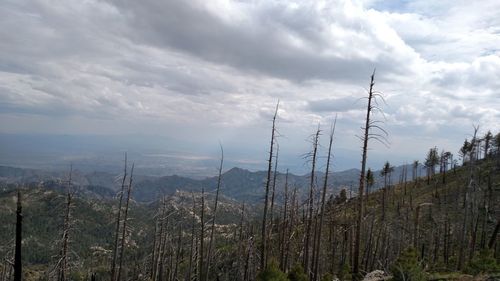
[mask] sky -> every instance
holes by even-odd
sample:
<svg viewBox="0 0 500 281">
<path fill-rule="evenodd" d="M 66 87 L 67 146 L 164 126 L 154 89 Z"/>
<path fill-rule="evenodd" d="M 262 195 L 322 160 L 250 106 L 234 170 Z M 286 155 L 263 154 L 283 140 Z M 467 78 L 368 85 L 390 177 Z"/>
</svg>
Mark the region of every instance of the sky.
<svg viewBox="0 0 500 281">
<path fill-rule="evenodd" d="M 35 143 L 38 136 L 98 137 L 104 143 L 112 138 L 120 155 L 126 150 L 136 150 L 144 166 L 148 158 L 165 156 L 170 165 L 183 161 L 185 169 L 203 166 L 214 173 L 219 153 L 219 142 L 223 145 L 228 166 L 265 170 L 272 114 L 279 99 L 278 124 L 281 168 L 303 173 L 310 166 L 303 156 L 311 149 L 310 137 L 319 126 L 322 131 L 320 153 L 324 159 L 329 131 L 335 115 L 337 119 L 334 147 L 334 170 L 359 167 L 361 143 L 356 135 L 361 135 L 370 76 L 376 68 L 374 89 L 383 95 L 385 102 L 379 102 L 384 114 L 374 114 L 389 134 L 387 146 L 371 141 L 368 161 L 370 166 L 381 167 L 386 159 L 397 165 L 424 158 L 427 150 L 434 146 L 456 153 L 464 139 L 472 134 L 473 124 L 479 125 L 482 133 L 500 130 L 500 2 L 495 0 L 473 1 L 342 1 L 260 1 L 92 0 L 3 0 L 0 4 L 0 135 L 28 136 Z M 135 140 L 131 146 L 118 146 L 124 138 Z M 88 145 L 88 151 L 79 151 L 77 156 L 96 152 Z"/>
</svg>

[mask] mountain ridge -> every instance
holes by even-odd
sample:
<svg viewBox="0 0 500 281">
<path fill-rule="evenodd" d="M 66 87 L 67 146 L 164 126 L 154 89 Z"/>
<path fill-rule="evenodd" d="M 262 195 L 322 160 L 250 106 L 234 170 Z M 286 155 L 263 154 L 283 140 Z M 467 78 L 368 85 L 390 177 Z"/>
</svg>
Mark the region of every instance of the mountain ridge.
<svg viewBox="0 0 500 281">
<path fill-rule="evenodd" d="M 216 189 L 217 176 L 206 177 L 202 179 L 198 179 L 179 175 L 158 176 L 136 175 L 134 181 L 133 195 L 136 201 L 145 202 L 153 201 L 163 196 L 173 194 L 177 190 L 199 192 L 203 186 L 208 193 Z M 222 180 L 221 193 L 230 198 L 240 201 L 257 202 L 263 198 L 265 183 L 268 171 L 253 171 L 238 167 L 233 167 L 222 173 Z M 69 171 L 53 171 L 5 166 L 0 166 L 0 183 L 6 185 L 19 184 L 31 186 L 44 186 L 52 188 L 64 188 L 69 174 Z M 109 197 L 119 191 L 122 175 L 99 171 L 84 173 L 75 168 L 72 175 L 73 185 L 78 186 L 86 194 L 90 194 L 99 197 Z M 337 194 L 341 189 L 351 189 L 359 180 L 359 169 L 352 168 L 346 170 L 330 173 L 329 180 L 329 193 Z M 308 189 L 310 184 L 310 173 L 299 175 L 288 173 L 288 182 L 290 190 L 296 188 L 301 193 Z M 277 171 L 276 184 L 277 200 L 279 200 L 285 183 L 286 173 Z M 404 165 L 395 168 L 391 179 L 399 179 L 403 173 Z M 321 186 L 324 180 L 324 172 L 316 171 L 316 187 Z M 379 171 L 374 171 L 376 178 L 374 190 L 380 188 L 383 182 Z M 410 166 L 407 171 L 412 171 Z"/>
</svg>

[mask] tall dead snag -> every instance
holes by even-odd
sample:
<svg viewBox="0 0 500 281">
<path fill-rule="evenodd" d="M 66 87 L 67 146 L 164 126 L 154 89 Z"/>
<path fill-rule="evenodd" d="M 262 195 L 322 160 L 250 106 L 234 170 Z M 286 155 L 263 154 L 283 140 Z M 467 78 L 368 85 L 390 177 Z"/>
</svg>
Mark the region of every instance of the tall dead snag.
<svg viewBox="0 0 500 281">
<path fill-rule="evenodd" d="M 181 251 L 182 245 L 182 225 L 178 226 L 178 237 L 177 241 L 175 257 L 175 265 L 172 277 L 172 280 L 179 280 L 178 275 L 180 260 Z"/>
<path fill-rule="evenodd" d="M 270 216 L 270 226 L 269 230 L 268 239 L 269 239 L 273 238 L 271 237 L 273 232 L 273 221 L 275 217 L 274 212 L 275 199 L 275 195 L 277 176 L 278 172 L 277 171 L 279 155 L 279 145 L 280 144 L 276 143 L 276 153 L 274 167 L 273 178 L 273 182 L 271 191 L 271 195 Z"/>
<path fill-rule="evenodd" d="M 334 133 L 335 131 L 337 116 L 336 116 L 331 130 L 329 142 L 327 161 L 325 171 L 324 181 L 323 186 L 321 198 L 320 214 L 319 221 L 319 226 L 317 232 L 317 237 L 316 239 L 317 243 L 315 253 L 316 254 L 313 258 L 313 281 L 320 279 L 319 272 L 319 266 L 321 243 L 321 234 L 324 220 L 325 204 L 328 181 L 329 172 L 331 157 L 331 153 Z"/>
<path fill-rule="evenodd" d="M 186 280 L 191 281 L 192 269 L 193 259 L 195 244 L 195 239 L 196 219 L 196 203 L 195 198 L 193 192 L 192 194 L 193 206 L 192 213 L 193 211 L 192 218 L 191 240 L 190 251 L 190 255 L 188 269 L 187 276 Z"/>
<path fill-rule="evenodd" d="M 215 228 L 215 224 L 217 211 L 218 202 L 222 176 L 222 172 L 224 156 L 224 153 L 222 145 L 220 146 L 221 152 L 221 156 L 220 163 L 218 171 L 218 178 L 217 185 L 216 194 L 213 213 L 213 217 L 211 226 L 211 230 L 209 243 L 208 247 L 207 258 L 206 275 L 208 279 L 210 269 L 211 257 L 211 255 L 213 244 Z"/>
<path fill-rule="evenodd" d="M 463 219 L 462 230 L 460 236 L 460 244 L 457 265 L 457 270 L 462 270 L 464 266 L 465 262 L 465 254 L 467 239 L 467 229 L 469 209 L 469 192 L 475 184 L 475 166 L 476 152 L 477 132 L 479 127 L 474 126 L 474 133 L 473 137 L 471 141 L 471 147 L 469 163 L 469 181 L 464 190 L 463 198 Z"/>
<path fill-rule="evenodd" d="M 314 211 L 314 190 L 315 176 L 316 160 L 320 131 L 319 124 L 316 132 L 313 136 L 312 142 L 313 146 L 312 151 L 310 155 L 312 159 L 312 165 L 310 178 L 310 182 L 308 204 L 308 215 L 305 236 L 305 240 L 303 258 L 303 266 L 309 276 L 313 276 L 309 266 L 310 246 L 310 242 L 312 226 Z"/>
<path fill-rule="evenodd" d="M 72 194 L 71 188 L 72 180 L 72 166 L 70 166 L 70 170 L 68 183 L 66 207 L 64 220 L 62 237 L 60 254 L 60 258 L 58 262 L 59 265 L 58 270 L 58 281 L 64 281 L 68 280 L 68 272 L 67 274 L 68 266 L 68 258 L 69 238 L 70 224 L 71 216 Z"/>
<path fill-rule="evenodd" d="M 268 163 L 268 167 L 266 183 L 265 190 L 265 197 L 263 217 L 262 223 L 261 236 L 260 263 L 260 269 L 263 271 L 267 264 L 267 216 L 269 201 L 269 192 L 271 179 L 272 167 L 273 149 L 274 147 L 276 127 L 275 126 L 277 114 L 278 112 L 279 102 L 278 100 L 272 122 L 272 129 L 270 147 Z"/>
<path fill-rule="evenodd" d="M 127 223 L 129 206 L 130 201 L 131 197 L 132 185 L 133 181 L 133 177 L 134 163 L 132 163 L 132 164 L 127 192 L 127 198 L 125 206 L 123 221 L 122 232 L 120 249 L 119 262 L 119 268 L 117 276 L 117 280 L 119 281 L 121 280 L 122 270 L 123 261 L 124 255 L 124 251 L 126 236 Z"/>
<path fill-rule="evenodd" d="M 359 181 L 358 200 L 357 199 L 358 206 L 356 223 L 354 247 L 353 252 L 353 279 L 358 281 L 360 270 L 359 266 L 360 244 L 360 239 L 362 230 L 363 206 L 363 199 L 365 180 L 367 155 L 368 143 L 369 139 L 374 139 L 384 143 L 386 142 L 387 132 L 377 124 L 382 121 L 371 120 L 371 115 L 375 109 L 381 112 L 383 111 L 378 106 L 377 96 L 383 99 L 381 95 L 373 91 L 375 71 L 375 69 L 371 77 L 367 100 L 368 100 L 366 114 L 365 125 L 363 129 L 364 133 L 361 139 L 363 143 L 362 152 L 361 168 Z M 380 133 L 372 133 L 370 129 L 378 129 Z"/>
<path fill-rule="evenodd" d="M 245 202 L 242 203 L 240 222 L 239 225 L 238 245 L 238 260 L 237 275 L 240 280 L 244 280 L 244 276 L 242 267 L 244 263 L 244 250 L 245 248 L 243 238 L 244 220 L 245 206 Z"/>
<path fill-rule="evenodd" d="M 279 243 L 280 251 L 280 268 L 282 271 L 286 271 L 285 266 L 284 259 L 285 255 L 287 231 L 289 223 L 287 218 L 288 210 L 288 176 L 289 172 L 287 168 L 285 179 L 284 192 L 284 203 L 283 218 L 282 235 L 280 239 L 280 245 Z"/>
<path fill-rule="evenodd" d="M 490 238 L 488 243 L 488 247 L 489 249 L 493 249 L 494 246 L 496 241 L 497 241 L 497 237 L 500 230 L 500 220 L 498 220 L 494 230 Z"/>
<path fill-rule="evenodd" d="M 119 200 L 118 211 L 116 220 L 115 233 L 115 238 L 113 248 L 113 255 L 111 267 L 111 281 L 115 281 L 116 279 L 116 264 L 118 252 L 119 234 L 121 219 L 121 212 L 124 192 L 125 190 L 125 185 L 127 173 L 127 153 L 125 153 L 124 172 L 122 180 L 121 190 L 119 196 Z"/>
<path fill-rule="evenodd" d="M 22 221 L 23 217 L 22 212 L 22 204 L 21 193 L 18 189 L 17 195 L 17 199 L 16 220 L 16 227 L 15 246 L 14 269 L 14 281 L 22 281 L 22 260 L 21 256 L 22 250 Z"/>
<path fill-rule="evenodd" d="M 204 230 L 205 232 L 204 223 L 205 225 L 204 217 L 205 201 L 204 203 L 205 198 L 204 191 L 204 187 L 202 187 L 201 203 L 200 220 L 201 220 L 200 225 L 200 236 L 199 241 L 200 239 L 199 260 L 199 274 L 198 278 L 200 281 L 204 281 L 204 252 L 203 254 L 204 246 Z"/>
<path fill-rule="evenodd" d="M 166 200 L 163 196 L 161 204 L 159 207 L 159 215 L 157 221 L 158 226 L 159 224 L 159 231 L 157 236 L 156 249 L 153 256 L 153 261 L 152 280 L 158 280 L 158 277 L 161 271 L 163 252 L 164 254 L 164 233 L 166 233 L 166 227 L 168 223 L 166 211 Z M 167 223 L 164 222 L 167 221 Z"/>
<path fill-rule="evenodd" d="M 156 256 L 158 252 L 157 250 L 158 244 L 158 234 L 159 226 L 158 219 L 157 217 L 154 223 L 155 224 L 154 228 L 154 232 L 153 245 L 151 257 L 151 265 L 150 278 L 154 280 L 153 277 L 154 277 L 155 267 Z"/>
<path fill-rule="evenodd" d="M 420 213 L 420 209 L 425 206 L 432 206 L 432 203 L 421 203 L 416 207 L 414 221 L 413 236 L 413 240 L 414 248 L 417 249 L 419 248 L 419 233 Z"/>
</svg>

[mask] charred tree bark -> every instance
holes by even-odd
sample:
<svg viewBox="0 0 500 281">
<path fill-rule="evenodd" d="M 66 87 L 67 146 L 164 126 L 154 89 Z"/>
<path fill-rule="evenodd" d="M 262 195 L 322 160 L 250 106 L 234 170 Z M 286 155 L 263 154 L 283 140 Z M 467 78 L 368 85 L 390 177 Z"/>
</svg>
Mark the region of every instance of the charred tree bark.
<svg viewBox="0 0 500 281">
<path fill-rule="evenodd" d="M 274 217 L 275 219 L 274 213 L 275 193 L 277 177 L 277 171 L 279 156 L 279 145 L 280 144 L 276 143 L 276 153 L 274 167 L 273 178 L 273 182 L 271 191 L 271 195 L 270 216 L 270 225 L 269 229 L 268 238 L 270 241 L 272 238 L 273 229 Z"/>
<path fill-rule="evenodd" d="M 469 191 L 475 183 L 474 175 L 475 163 L 475 156 L 476 135 L 479 127 L 474 127 L 474 133 L 472 141 L 471 139 L 471 144 L 472 150 L 470 151 L 469 172 L 469 181 L 467 186 L 465 186 L 464 194 L 463 207 L 464 211 L 463 216 L 462 231 L 461 231 L 459 252 L 457 266 L 457 270 L 462 270 L 464 266 L 465 260 L 465 256 L 467 232 L 467 226 L 469 209 Z"/>
<path fill-rule="evenodd" d="M 23 218 L 22 209 L 22 202 L 21 193 L 18 189 L 17 195 L 17 199 L 16 220 L 16 227 L 15 246 L 14 269 L 14 281 L 22 281 L 22 255 L 21 257 L 22 251 L 22 222 Z"/>
<path fill-rule="evenodd" d="M 237 270 L 238 270 L 237 274 L 238 278 L 244 279 L 244 270 L 242 267 L 243 263 L 244 265 L 245 248 L 243 239 L 244 221 L 245 203 L 243 202 L 242 204 L 240 222 L 239 226 L 238 245 L 238 265 Z"/>
<path fill-rule="evenodd" d="M 121 241 L 120 249 L 119 262 L 119 267 L 118 271 L 117 280 L 120 281 L 121 279 L 122 272 L 123 266 L 124 252 L 126 236 L 126 232 L 128 215 L 129 206 L 132 188 L 133 178 L 134 163 L 133 162 L 131 169 L 127 193 L 127 198 L 125 206 L 123 222 Z"/>
<path fill-rule="evenodd" d="M 273 151 L 275 139 L 275 124 L 278 111 L 279 101 L 276 106 L 275 112 L 273 117 L 272 126 L 272 131 L 271 135 L 270 148 L 268 163 L 268 167 L 266 183 L 265 190 L 265 199 L 263 216 L 262 223 L 261 236 L 260 263 L 260 267 L 263 271 L 267 264 L 267 216 L 269 201 L 269 193 L 271 177 L 272 169 L 272 165 Z"/>
<path fill-rule="evenodd" d="M 178 236 L 176 252 L 175 257 L 175 265 L 174 269 L 173 276 L 172 280 L 179 280 L 178 275 L 178 269 L 180 261 L 180 256 L 182 245 L 182 225 L 178 227 Z"/>
<path fill-rule="evenodd" d="M 320 131 L 319 126 L 313 138 L 313 148 L 311 156 L 312 156 L 312 166 L 310 178 L 310 182 L 308 204 L 308 214 L 306 230 L 305 235 L 305 240 L 303 257 L 303 266 L 308 276 L 311 276 L 311 270 L 309 266 L 310 246 L 310 242 L 314 209 L 314 191 L 316 160 L 318 145 Z"/>
<path fill-rule="evenodd" d="M 222 173 L 224 157 L 224 153 L 222 145 L 220 146 L 221 152 L 221 158 L 219 167 L 218 172 L 218 177 L 216 193 L 215 201 L 214 206 L 213 217 L 211 226 L 211 230 L 209 243 L 208 247 L 207 258 L 206 275 L 208 279 L 210 268 L 212 251 L 214 238 L 215 226 L 219 196 L 220 189 L 222 177 Z"/>
<path fill-rule="evenodd" d="M 283 226 L 281 242 L 279 246 L 280 246 L 280 267 L 282 271 L 285 271 L 284 261 L 285 261 L 286 240 L 288 228 L 288 220 L 287 216 L 288 212 L 288 169 L 287 169 L 285 178 L 284 195 L 284 201 L 283 222 Z"/>
<path fill-rule="evenodd" d="M 319 220 L 319 224 L 317 234 L 317 242 L 315 254 L 317 255 L 313 259 L 314 270 L 313 273 L 313 281 L 320 279 L 319 272 L 319 264 L 321 244 L 321 237 L 322 229 L 324 221 L 325 205 L 327 188 L 328 184 L 328 180 L 331 157 L 331 153 L 336 124 L 336 117 L 333 126 L 331 130 L 329 141 L 328 153 L 326 166 L 323 186 L 321 198 L 320 215 Z"/>
<path fill-rule="evenodd" d="M 363 208 L 363 197 L 365 180 L 366 168 L 367 153 L 368 145 L 368 141 L 370 137 L 370 128 L 375 126 L 371 121 L 370 116 L 373 108 L 372 104 L 375 70 L 371 76 L 371 80 L 368 95 L 368 100 L 365 123 L 363 139 L 362 157 L 361 164 L 361 169 L 359 182 L 358 201 L 357 199 L 358 205 L 356 224 L 355 239 L 353 258 L 353 280 L 357 280 L 361 277 L 359 275 L 360 271 L 359 264 L 360 244 L 360 240 L 362 228 Z"/>
<path fill-rule="evenodd" d="M 119 201 L 118 210 L 115 229 L 115 238 L 113 248 L 113 255 L 111 267 L 111 281 L 115 281 L 116 279 L 116 266 L 118 251 L 119 238 L 119 234 L 121 219 L 121 212 L 124 192 L 125 190 L 125 184 L 127 173 L 127 154 L 125 153 L 124 175 L 123 176 L 120 194 L 119 197 Z"/>
<path fill-rule="evenodd" d="M 157 252 L 157 246 L 158 228 L 158 219 L 155 220 L 154 233 L 153 246 L 152 250 L 151 259 L 151 265 L 150 278 L 153 279 L 154 272 L 155 268 L 155 259 Z"/>
<path fill-rule="evenodd" d="M 497 241 L 497 237 L 500 230 L 500 220 L 498 220 L 494 230 L 490 238 L 488 243 L 488 247 L 489 249 L 493 249 L 494 246 L 496 241 Z"/>
<path fill-rule="evenodd" d="M 71 213 L 72 196 L 71 192 L 72 176 L 72 168 L 71 166 L 70 171 L 68 185 L 66 207 L 64 221 L 62 239 L 58 272 L 58 281 L 66 281 L 68 278 L 67 269 L 68 271 L 68 259 L 69 237 Z"/>
<path fill-rule="evenodd" d="M 196 219 L 196 202 L 194 196 L 194 194 L 192 194 L 193 206 L 192 213 L 193 211 L 192 220 L 191 238 L 190 255 L 188 269 L 187 277 L 187 281 L 191 281 L 192 269 L 193 257 L 195 245 L 195 239 Z"/>
<path fill-rule="evenodd" d="M 157 245 L 156 254 L 154 255 L 153 266 L 154 266 L 152 274 L 152 280 L 154 281 L 158 280 L 158 277 L 160 273 L 160 269 L 162 266 L 162 260 L 163 256 L 165 239 L 164 238 L 164 234 L 166 231 L 166 225 L 165 221 L 167 217 L 166 214 L 166 201 L 164 196 L 162 199 L 161 211 L 160 216 L 158 220 L 158 224 L 160 225 L 159 234 L 157 240 Z"/>
<path fill-rule="evenodd" d="M 296 203 L 297 199 L 297 188 L 294 188 L 294 190 L 292 194 L 292 198 L 291 203 L 292 205 L 290 213 L 289 224 L 289 228 L 285 244 L 284 268 L 285 272 L 289 268 L 290 252 L 291 243 L 292 235 L 292 227 L 295 223 L 296 214 L 298 207 L 298 203 Z"/>
<path fill-rule="evenodd" d="M 205 223 L 204 218 L 205 208 L 204 187 L 202 187 L 201 205 L 200 220 L 201 220 L 200 225 L 200 240 L 199 261 L 199 279 L 200 281 L 204 281 L 205 280 L 204 275 L 204 252 L 203 254 L 204 248 L 204 238 L 205 234 L 204 233 L 205 229 L 204 225 Z"/>
</svg>

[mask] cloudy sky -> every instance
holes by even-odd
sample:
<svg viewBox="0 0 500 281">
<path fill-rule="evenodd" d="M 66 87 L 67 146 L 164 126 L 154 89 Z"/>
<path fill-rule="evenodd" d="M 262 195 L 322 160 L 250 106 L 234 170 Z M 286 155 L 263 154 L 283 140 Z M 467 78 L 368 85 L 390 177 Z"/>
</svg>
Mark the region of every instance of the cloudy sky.
<svg viewBox="0 0 500 281">
<path fill-rule="evenodd" d="M 35 0 L 4 0 L 0 4 L 0 134 L 102 136 L 135 136 L 146 148 L 151 139 L 164 139 L 165 150 L 176 152 L 178 157 L 207 160 L 217 158 L 219 140 L 227 149 L 226 157 L 234 165 L 264 169 L 272 113 L 278 98 L 280 102 L 278 124 L 283 167 L 305 168 L 301 155 L 309 149 L 308 136 L 321 124 L 324 130 L 323 146 L 334 115 L 338 114 L 335 152 L 337 156 L 336 169 L 357 167 L 360 157 L 358 135 L 363 121 L 365 101 L 358 99 L 366 94 L 371 72 L 376 68 L 376 89 L 385 95 L 384 116 L 376 115 L 390 134 L 389 148 L 374 143 L 369 155 L 370 165 L 378 167 L 387 159 L 398 165 L 422 157 L 429 148 L 435 146 L 456 152 L 464 138 L 472 132 L 472 124 L 479 124 L 483 130 L 500 131 L 500 2 L 495 0 L 473 1 L 321 1 L 133 0 L 67 0 L 63 1 Z"/>
</svg>

